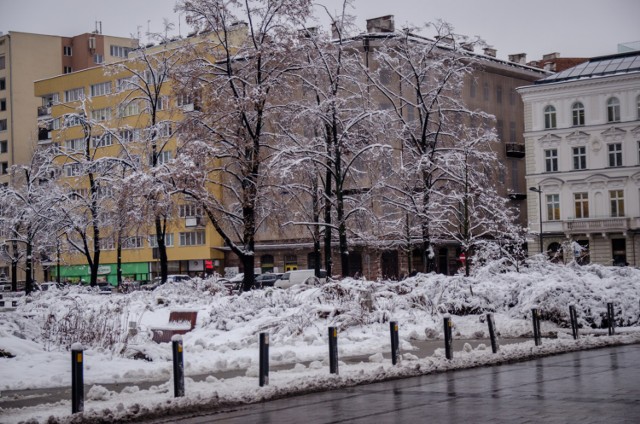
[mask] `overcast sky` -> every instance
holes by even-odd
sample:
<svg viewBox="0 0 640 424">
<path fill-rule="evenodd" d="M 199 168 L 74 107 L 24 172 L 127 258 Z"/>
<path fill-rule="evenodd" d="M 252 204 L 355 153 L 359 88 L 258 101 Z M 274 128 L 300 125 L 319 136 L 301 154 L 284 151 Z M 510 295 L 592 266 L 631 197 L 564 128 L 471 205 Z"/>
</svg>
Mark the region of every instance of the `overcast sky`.
<svg viewBox="0 0 640 424">
<path fill-rule="evenodd" d="M 366 19 L 393 14 L 398 28 L 408 24 L 418 24 L 441 19 L 453 25 L 456 33 L 479 37 L 498 50 L 498 57 L 506 59 L 508 54 L 527 53 L 527 60 L 539 59 L 544 53 L 559 52 L 564 57 L 589 57 L 617 53 L 617 43 L 640 41 L 640 0 L 438 0 L 355 0 L 352 14 L 357 15 L 357 25 L 364 30 Z M 103 34 L 122 36 L 162 30 L 164 17 L 175 24 L 177 35 L 179 17 L 173 10 L 176 0 L 0 0 L 0 32 L 16 31 L 69 36 L 94 31 L 96 21 L 102 21 Z M 318 0 L 332 11 L 338 10 L 342 0 Z M 179 29 L 183 36 L 189 31 L 182 19 Z"/>
</svg>

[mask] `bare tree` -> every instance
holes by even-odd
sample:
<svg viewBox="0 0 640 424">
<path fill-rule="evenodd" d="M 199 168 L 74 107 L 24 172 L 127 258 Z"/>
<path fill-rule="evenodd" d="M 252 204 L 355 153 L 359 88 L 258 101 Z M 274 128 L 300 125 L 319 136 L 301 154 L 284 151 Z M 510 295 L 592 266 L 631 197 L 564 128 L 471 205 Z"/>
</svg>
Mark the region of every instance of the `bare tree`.
<svg viewBox="0 0 640 424">
<path fill-rule="evenodd" d="M 177 76 L 186 95 L 194 89 L 201 91 L 201 110 L 189 111 L 181 151 L 176 164 L 180 169 L 170 178 L 177 188 L 202 206 L 211 223 L 229 247 L 241 260 L 244 270 L 243 290 L 249 290 L 254 284 L 255 232 L 261 217 L 266 175 L 269 169 L 264 163 L 274 140 L 273 112 L 280 107 L 288 88 L 283 83 L 285 75 L 298 67 L 295 58 L 297 32 L 295 25 L 305 20 L 310 12 L 311 1 L 305 0 L 284 0 L 278 1 L 248 0 L 244 1 L 195 0 L 179 2 L 178 9 L 186 14 L 188 22 L 199 32 L 206 32 L 202 42 L 192 44 L 191 56 L 182 66 Z"/>
<path fill-rule="evenodd" d="M 366 69 L 370 79 L 386 102 L 386 106 L 393 114 L 396 121 L 394 138 L 400 142 L 397 148 L 397 174 L 388 185 L 387 201 L 405 213 L 405 231 L 407 240 L 420 239 L 422 247 L 424 271 L 428 272 L 434 269 L 433 246 L 438 237 L 436 230 L 444 218 L 440 204 L 446 191 L 440 190 L 451 178 L 444 160 L 449 151 L 452 142 L 460 138 L 461 119 L 472 113 L 462 102 L 461 90 L 465 76 L 472 72 L 474 60 L 468 50 L 468 45 L 479 44 L 481 40 L 471 40 L 455 35 L 449 25 L 439 22 L 425 27 L 435 30 L 437 34 L 434 40 L 415 35 L 416 28 L 395 33 L 378 42 L 373 55 L 377 68 L 370 66 Z M 411 246 L 406 248 L 411 258 Z"/>
<path fill-rule="evenodd" d="M 25 290 L 28 295 L 33 290 L 34 278 L 34 266 L 50 253 L 50 247 L 56 244 L 56 221 L 53 207 L 61 201 L 62 194 L 56 183 L 58 170 L 52 159 L 51 149 L 43 149 L 37 151 L 33 154 L 30 162 L 25 165 L 15 165 L 11 168 L 10 177 L 11 184 L 3 188 L 0 194 L 3 226 L 6 230 L 5 240 L 11 243 L 11 253 L 6 252 L 12 264 L 12 290 L 17 291 L 17 273 L 18 263 L 23 259 L 26 278 Z"/>
</svg>

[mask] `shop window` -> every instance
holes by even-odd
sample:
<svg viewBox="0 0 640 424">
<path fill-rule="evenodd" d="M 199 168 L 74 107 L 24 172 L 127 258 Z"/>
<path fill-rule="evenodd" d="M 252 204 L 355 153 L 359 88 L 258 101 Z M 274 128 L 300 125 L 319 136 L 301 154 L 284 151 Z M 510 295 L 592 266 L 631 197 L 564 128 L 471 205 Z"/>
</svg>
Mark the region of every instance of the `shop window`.
<svg viewBox="0 0 640 424">
<path fill-rule="evenodd" d="M 274 271 L 274 259 L 273 255 L 268 254 L 266 255 L 262 255 L 260 258 L 260 262 L 261 272 L 264 273 L 270 273 Z"/>
</svg>

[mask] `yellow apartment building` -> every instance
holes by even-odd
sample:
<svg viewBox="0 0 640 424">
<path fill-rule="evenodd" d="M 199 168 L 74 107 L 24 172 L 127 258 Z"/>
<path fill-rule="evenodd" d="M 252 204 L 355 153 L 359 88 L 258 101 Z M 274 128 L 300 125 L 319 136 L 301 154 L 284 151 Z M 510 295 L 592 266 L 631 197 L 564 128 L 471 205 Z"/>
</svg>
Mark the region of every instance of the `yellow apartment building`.
<svg viewBox="0 0 640 424">
<path fill-rule="evenodd" d="M 18 164 L 25 164 L 29 162 L 39 140 L 45 140 L 50 136 L 45 128 L 39 128 L 37 117 L 48 115 L 49 103 L 34 95 L 33 84 L 35 80 L 122 60 L 131 50 L 136 43 L 129 38 L 103 35 L 100 31 L 67 37 L 10 31 L 5 34 L 0 33 L 0 184 L 9 184 L 9 167 Z M 0 258 L 0 280 L 11 280 L 11 267 Z M 0 248 L 5 248 L 5 241 L 10 235 L 2 233 L 0 237 Z M 24 276 L 18 270 L 18 280 L 24 280 Z"/>
<path fill-rule="evenodd" d="M 72 191 L 82 195 L 89 187 L 87 178 L 75 172 L 75 151 L 84 149 L 86 140 L 90 140 L 90 152 L 96 158 L 119 157 L 124 150 L 136 156 L 144 166 L 149 166 L 149 151 L 142 139 L 151 122 L 147 101 L 136 90 L 134 72 L 145 76 L 145 64 L 136 58 L 118 64 L 96 67 L 41 80 L 35 83 L 35 95 L 42 99 L 42 104 L 51 104 L 50 115 L 40 116 L 40 125 L 49 128 L 49 138 L 39 141 L 40 146 L 54 145 L 60 151 L 59 160 L 62 167 L 62 181 Z M 203 216 L 201 208 L 174 197 L 175 207 L 166 234 L 169 274 L 187 274 L 195 276 L 220 272 L 224 262 L 223 241 Z M 140 281 L 149 280 L 159 274 L 153 216 L 129 232 L 122 245 L 122 278 Z M 183 112 L 194 108 L 194 99 L 172 93 L 171 82 L 165 82 L 160 89 L 157 117 L 163 142 L 157 156 L 159 165 L 175 157 L 176 141 L 172 128 L 183 119 Z M 100 279 L 116 284 L 116 244 L 108 228 L 101 229 Z M 88 281 L 90 273 L 85 256 L 67 249 L 61 260 L 60 275 L 63 280 Z M 76 118 L 78 113 L 84 115 L 90 124 L 91 134 L 87 134 L 87 127 Z M 148 57 L 165 54 L 168 50 L 159 49 L 147 51 Z M 56 278 L 58 266 L 51 266 L 46 274 L 50 278 Z"/>
</svg>

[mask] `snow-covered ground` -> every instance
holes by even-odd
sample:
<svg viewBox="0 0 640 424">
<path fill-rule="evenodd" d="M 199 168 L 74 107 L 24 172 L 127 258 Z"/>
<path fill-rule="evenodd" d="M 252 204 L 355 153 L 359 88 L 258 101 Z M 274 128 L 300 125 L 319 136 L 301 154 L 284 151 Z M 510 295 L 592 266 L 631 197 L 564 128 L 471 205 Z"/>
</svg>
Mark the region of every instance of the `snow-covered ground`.
<svg viewBox="0 0 640 424">
<path fill-rule="evenodd" d="M 165 285 L 153 292 L 102 295 L 78 288 L 37 293 L 13 311 L 0 312 L 0 350 L 15 356 L 0 358 L 0 391 L 23 389 L 70 386 L 71 375 L 69 346 L 78 341 L 84 345 L 85 404 L 84 419 L 100 417 L 119 422 L 144 414 L 161 414 L 165 411 L 238 402 L 245 403 L 306 391 L 338 387 L 402 376 L 529 358 L 538 355 L 616 344 L 640 342 L 640 269 L 595 266 L 560 266 L 534 261 L 521 273 L 507 272 L 493 264 L 478 270 L 473 278 L 421 274 L 400 282 L 354 280 L 348 279 L 318 287 L 295 287 L 287 290 L 269 289 L 229 296 L 223 286 L 210 279 Z M 531 337 L 531 310 L 535 306 L 541 311 L 543 336 L 548 337 L 539 348 L 531 341 L 502 346 L 497 355 L 484 345 L 455 353 L 453 361 L 445 360 L 443 348 L 431 356 L 421 357 L 415 346 L 418 341 L 443 339 L 442 315 L 451 314 L 456 340 L 488 337 L 485 314 L 493 311 L 500 338 Z M 170 311 L 197 310 L 197 328 L 183 336 L 187 396 L 173 399 L 171 345 L 151 342 L 151 327 L 166 327 Z M 21 409 L 0 409 L 0 423 L 45 422 L 52 416 L 60 422 L 70 422 L 70 399 L 53 404 Z M 270 365 L 296 364 L 293 369 L 271 372 L 269 386 L 258 387 L 258 335 L 262 331 L 270 334 Z M 370 362 L 341 364 L 339 376 L 328 374 L 327 328 L 331 325 L 339 328 L 339 357 L 366 355 Z M 380 354 L 390 352 L 389 320 L 399 322 L 402 360 L 396 367 Z M 601 337 L 607 331 L 591 327 L 601 327 L 608 302 L 614 302 L 619 336 Z M 576 305 L 582 338 L 574 342 L 569 326 L 569 304 Z M 121 393 L 112 392 L 102 385 L 116 382 L 127 383 Z M 220 372 L 238 369 L 238 377 L 219 379 Z M 146 381 L 164 382 L 141 390 L 137 384 Z M 201 381 L 194 381 L 188 376 L 209 375 Z M 130 332 L 130 322 L 135 322 L 136 332 Z"/>
</svg>

